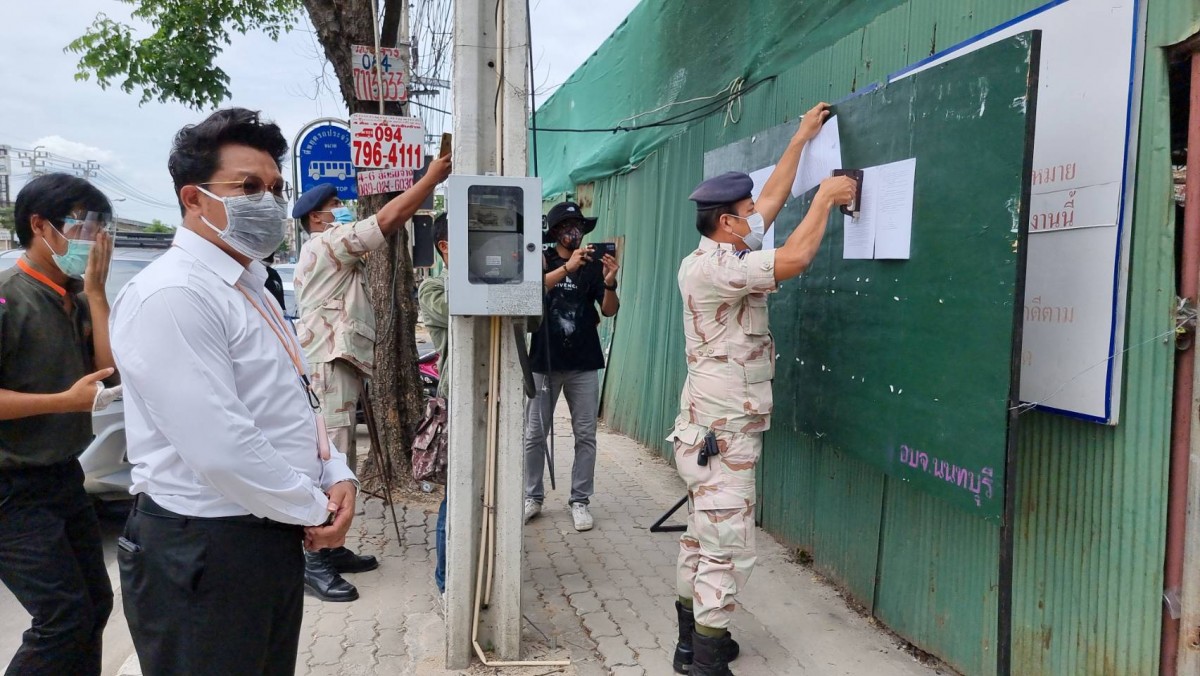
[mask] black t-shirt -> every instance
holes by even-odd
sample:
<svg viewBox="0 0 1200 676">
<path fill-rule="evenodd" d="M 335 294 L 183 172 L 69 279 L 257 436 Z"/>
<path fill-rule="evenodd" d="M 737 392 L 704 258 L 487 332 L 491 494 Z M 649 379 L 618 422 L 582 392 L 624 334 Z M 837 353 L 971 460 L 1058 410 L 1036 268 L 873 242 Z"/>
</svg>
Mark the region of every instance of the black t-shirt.
<svg viewBox="0 0 1200 676">
<path fill-rule="evenodd" d="M 530 353 L 532 370 L 537 373 L 597 370 L 606 367 L 597 328 L 599 321 L 598 304 L 603 301 L 604 293 L 602 266 L 594 261 L 573 274 L 569 274 L 546 294 L 546 315 L 539 328 L 534 334 Z M 564 265 L 568 261 L 559 256 L 555 248 L 545 252 L 546 274 Z"/>
</svg>

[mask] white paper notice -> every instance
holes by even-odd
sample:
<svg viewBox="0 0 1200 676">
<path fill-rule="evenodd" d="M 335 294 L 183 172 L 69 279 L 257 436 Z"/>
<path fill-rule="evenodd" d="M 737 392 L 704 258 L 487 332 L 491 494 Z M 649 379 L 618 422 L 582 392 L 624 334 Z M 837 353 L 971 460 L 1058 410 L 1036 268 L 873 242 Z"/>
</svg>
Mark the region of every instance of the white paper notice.
<svg viewBox="0 0 1200 676">
<path fill-rule="evenodd" d="M 860 219 L 844 218 L 844 227 L 843 259 L 873 259 L 876 233 L 873 222 L 860 212 Z"/>
<path fill-rule="evenodd" d="M 772 165 L 750 173 L 749 175 L 753 182 L 752 191 L 752 198 L 756 203 L 767 181 L 775 169 L 776 165 Z M 764 236 L 763 250 L 771 250 L 775 248 L 774 237 L 774 222 L 766 224 L 766 232 Z"/>
<path fill-rule="evenodd" d="M 842 167 L 840 135 L 837 117 L 833 116 L 826 121 L 816 136 L 804 146 L 791 192 L 793 197 L 797 197 L 817 186 L 823 180 L 830 177 L 833 171 Z"/>
<path fill-rule="evenodd" d="M 910 259 L 910 251 L 916 162 L 914 158 L 864 170 L 864 207 L 871 202 L 875 226 L 875 259 Z"/>
<path fill-rule="evenodd" d="M 910 259 L 913 200 L 915 181 L 915 158 L 897 162 L 864 169 L 863 190 L 858 218 L 845 218 L 844 223 L 843 259 Z"/>
</svg>

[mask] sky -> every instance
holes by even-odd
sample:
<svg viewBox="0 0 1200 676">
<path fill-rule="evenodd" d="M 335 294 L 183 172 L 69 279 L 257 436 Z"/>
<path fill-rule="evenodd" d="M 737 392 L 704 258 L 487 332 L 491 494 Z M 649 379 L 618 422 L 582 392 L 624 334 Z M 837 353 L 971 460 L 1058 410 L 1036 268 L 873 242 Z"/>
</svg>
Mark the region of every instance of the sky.
<svg viewBox="0 0 1200 676">
<path fill-rule="evenodd" d="M 158 219 L 173 226 L 180 218 L 166 166 L 172 136 L 184 125 L 202 120 L 209 111 L 197 111 L 177 103 L 139 103 L 140 92 L 126 94 L 118 88 L 102 89 L 93 81 L 75 81 L 77 55 L 64 52 L 65 45 L 85 31 L 99 12 L 129 24 L 132 6 L 118 0 L 40 0 L 6 3 L 0 25 L 0 101 L 0 144 L 23 150 L 40 146 L 46 152 L 80 161 L 93 160 L 102 166 L 95 182 L 113 199 L 116 215 L 143 221 Z M 229 73 L 232 97 L 221 105 L 258 109 L 279 124 L 290 141 L 306 122 L 319 117 L 347 117 L 346 108 L 329 89 L 337 86 L 306 19 L 277 43 L 262 35 L 235 36 L 216 62 Z M 600 46 L 640 0 L 531 0 L 537 100 L 539 104 Z M 27 179 L 28 167 L 14 158 L 12 197 Z M 414 16 L 428 0 L 411 0 Z M 435 115 L 430 127 L 449 122 Z M 448 96 L 433 102 L 449 107 Z"/>
</svg>

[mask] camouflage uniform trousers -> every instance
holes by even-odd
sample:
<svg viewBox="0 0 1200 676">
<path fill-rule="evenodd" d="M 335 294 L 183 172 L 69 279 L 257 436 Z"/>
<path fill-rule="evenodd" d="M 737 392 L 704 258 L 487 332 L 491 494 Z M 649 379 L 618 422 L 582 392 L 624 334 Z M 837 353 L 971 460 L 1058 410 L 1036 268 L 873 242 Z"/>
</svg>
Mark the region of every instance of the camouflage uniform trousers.
<svg viewBox="0 0 1200 676">
<path fill-rule="evenodd" d="M 761 450 L 761 433 L 716 432 L 720 456 L 709 457 L 707 466 L 697 465 L 697 459 L 704 437 L 692 444 L 686 433 L 674 439 L 676 467 L 687 485 L 689 514 L 687 529 L 680 539 L 680 551 L 677 564 L 677 594 L 684 598 L 692 597 L 695 620 L 698 624 L 716 629 L 727 628 L 736 605 L 736 595 L 745 587 L 756 560 L 755 537 L 755 469 Z"/>
<path fill-rule="evenodd" d="M 331 442 L 346 455 L 347 463 L 352 472 L 358 473 L 355 442 L 356 420 L 356 409 L 360 394 L 361 376 L 358 370 L 348 362 L 339 359 L 329 362 L 310 364 L 310 378 L 313 389 L 321 404 L 321 409 Z"/>
</svg>

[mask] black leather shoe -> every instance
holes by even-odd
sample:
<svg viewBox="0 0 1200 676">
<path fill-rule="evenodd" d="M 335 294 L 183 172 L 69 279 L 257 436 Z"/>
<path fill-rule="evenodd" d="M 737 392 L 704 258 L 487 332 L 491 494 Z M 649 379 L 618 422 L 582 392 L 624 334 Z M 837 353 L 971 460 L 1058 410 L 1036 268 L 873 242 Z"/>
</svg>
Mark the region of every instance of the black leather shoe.
<svg viewBox="0 0 1200 676">
<path fill-rule="evenodd" d="M 379 565 L 378 559 L 371 555 L 359 555 L 345 547 L 330 549 L 323 549 L 321 552 L 338 573 L 344 574 L 364 572 L 376 569 Z"/>
<path fill-rule="evenodd" d="M 676 606 L 678 622 L 678 639 L 673 660 L 673 667 L 676 673 L 689 675 L 694 657 L 692 639 L 695 625 L 693 610 L 676 601 Z M 727 663 L 735 660 L 740 653 L 740 647 L 727 630 L 726 635 L 728 641 L 723 644 L 724 658 Z"/>
<path fill-rule="evenodd" d="M 323 601 L 338 602 L 345 602 L 354 601 L 360 597 L 355 586 L 345 580 L 329 562 L 322 552 L 309 552 L 305 551 L 305 568 L 304 579 L 306 590 Z"/>
</svg>

